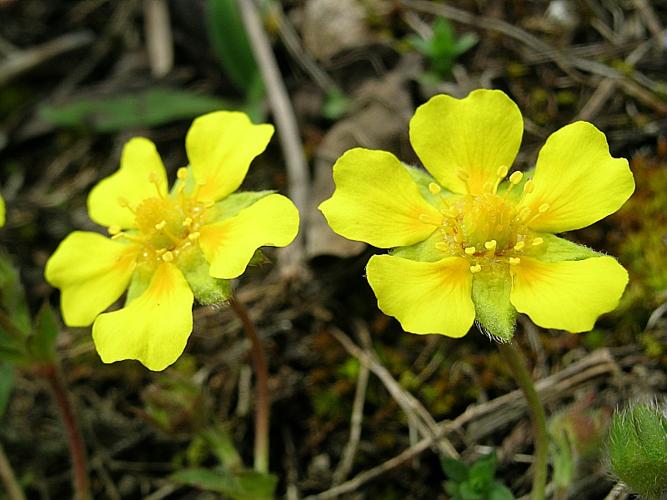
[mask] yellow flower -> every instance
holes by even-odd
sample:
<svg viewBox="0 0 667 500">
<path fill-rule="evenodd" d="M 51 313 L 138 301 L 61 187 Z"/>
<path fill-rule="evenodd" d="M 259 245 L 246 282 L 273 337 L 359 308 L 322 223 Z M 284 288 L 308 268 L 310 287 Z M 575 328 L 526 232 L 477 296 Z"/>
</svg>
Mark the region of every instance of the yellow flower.
<svg viewBox="0 0 667 500">
<path fill-rule="evenodd" d="M 551 234 L 583 228 L 618 210 L 634 191 L 634 179 L 625 159 L 611 157 L 604 134 L 588 122 L 575 122 L 551 134 L 539 154 L 535 168 L 525 175 L 517 170 L 504 181 L 520 147 L 523 129 L 522 115 L 515 103 L 501 91 L 478 90 L 461 100 L 440 94 L 418 108 L 410 123 L 410 141 L 429 174 L 401 163 L 391 153 L 356 148 L 345 153 L 334 165 L 335 193 L 319 207 L 330 225 L 340 235 L 391 250 L 389 255 L 374 255 L 367 265 L 367 277 L 382 311 L 398 319 L 406 331 L 419 334 L 438 333 L 458 338 L 466 334 L 475 319 L 491 335 L 507 341 L 513 334 L 517 311 L 526 314 L 539 326 L 577 332 L 591 330 L 598 316 L 615 308 L 628 281 L 627 272 L 616 260 Z"/>
<path fill-rule="evenodd" d="M 228 298 L 230 293 L 229 280 L 242 274 L 258 248 L 265 245 L 286 246 L 294 239 L 298 228 L 298 211 L 286 197 L 268 191 L 232 193 L 240 186 L 253 159 L 265 149 L 273 133 L 271 124 L 253 125 L 244 113 L 222 111 L 208 114 L 194 120 L 185 140 L 189 166 L 178 169 L 176 183 L 169 194 L 165 169 L 153 143 L 145 138 L 133 138 L 124 146 L 118 171 L 95 185 L 88 198 L 88 211 L 92 220 L 108 228 L 111 238 L 92 232 L 73 232 L 60 245 L 47 263 L 45 273 L 47 281 L 61 290 L 61 307 L 65 323 L 70 326 L 86 326 L 93 323 L 93 341 L 104 363 L 135 358 L 152 370 L 162 370 L 174 362 L 183 351 L 192 329 L 193 298 L 204 304 L 218 303 Z M 121 310 L 102 313 L 129 288 L 125 305 Z"/>
<path fill-rule="evenodd" d="M 6 212 L 4 199 L 0 195 L 0 227 L 4 226 L 5 222 L 5 218 Z"/>
</svg>

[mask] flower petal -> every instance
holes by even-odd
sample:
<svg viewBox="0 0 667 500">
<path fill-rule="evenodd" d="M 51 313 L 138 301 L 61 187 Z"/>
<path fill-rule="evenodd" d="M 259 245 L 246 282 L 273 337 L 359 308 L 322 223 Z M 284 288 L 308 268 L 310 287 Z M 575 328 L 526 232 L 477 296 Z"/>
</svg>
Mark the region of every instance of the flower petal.
<svg viewBox="0 0 667 500">
<path fill-rule="evenodd" d="M 385 314 L 396 317 L 406 332 L 421 334 L 437 333 L 456 338 L 464 336 L 472 325 L 475 315 L 475 311 L 471 296 L 472 278 L 467 260 L 459 257 L 449 257 L 436 262 L 419 262 L 388 255 L 375 255 L 370 259 L 366 269 L 368 281 L 378 300 L 378 306 Z"/>
<path fill-rule="evenodd" d="M 545 328 L 561 329 L 574 333 L 592 330 L 598 316 L 616 308 L 628 281 L 627 271 L 612 257 L 604 256 L 575 261 L 545 262 L 531 258 L 523 257 L 518 265 L 512 266 L 513 282 L 511 301 L 518 311 L 527 314 L 536 324 Z"/>
<path fill-rule="evenodd" d="M 97 350 L 103 362 L 108 363 L 128 359 L 136 359 L 149 369 L 155 371 L 163 370 L 177 360 L 183 351 L 193 326 L 192 308 L 193 302 L 193 294 L 181 271 L 172 263 L 162 263 L 157 269 L 148 288 L 138 297 L 122 309 L 99 315 L 93 326 L 93 339 Z"/>
<path fill-rule="evenodd" d="M 618 210 L 632 194 L 635 186 L 633 176 L 626 159 L 612 157 L 604 134 L 593 125 L 587 122 L 579 121 L 566 126 L 555 132 L 547 139 L 538 156 L 534 178 L 534 190 L 525 196 L 522 204 L 530 208 L 533 214 L 538 214 L 529 225 L 532 230 L 557 233 L 586 227 Z M 540 206 L 547 211 L 539 214 Z"/>
<path fill-rule="evenodd" d="M 244 209 L 234 216 L 225 220 L 203 226 L 200 230 L 199 244 L 210 265 L 210 274 L 214 277 L 224 279 L 236 278 L 243 273 L 255 252 L 260 246 L 272 246 L 281 247 L 289 245 L 297 234 L 299 222 L 298 211 L 292 202 L 282 195 L 270 194 Z"/>
<path fill-rule="evenodd" d="M 97 233 L 77 231 L 70 234 L 64 239 L 46 264 L 45 277 L 48 282 L 61 290 L 61 308 L 65 324 L 69 326 L 86 326 L 91 324 L 96 316 L 116 301 L 127 288 L 136 264 L 136 247 L 112 240 Z"/>
<path fill-rule="evenodd" d="M 207 114 L 195 119 L 186 136 L 186 152 L 196 180 L 200 187 L 198 194 L 199 200 L 216 201 L 235 191 L 241 184 L 253 159 L 265 150 L 274 132 L 273 126 L 268 124 L 254 125 L 245 113 L 238 112 L 220 111 Z"/>
<path fill-rule="evenodd" d="M 4 226 L 5 222 L 5 212 L 6 212 L 4 199 L 0 196 L 0 227 Z"/>
<path fill-rule="evenodd" d="M 417 185 L 396 157 L 388 152 L 356 148 L 348 151 L 338 159 L 333 168 L 333 175 L 336 186 L 333 196 L 318 206 L 335 232 L 351 240 L 363 241 L 380 248 L 386 248 L 410 245 L 427 239 L 442 219 L 442 215 L 420 195 Z M 420 215 L 426 222 L 420 220 Z"/>
<path fill-rule="evenodd" d="M 126 143 L 122 151 L 119 170 L 115 173 L 99 182 L 91 191 L 88 198 L 88 210 L 90 218 L 95 222 L 106 227 L 116 225 L 122 228 L 136 227 L 134 215 L 128 207 L 122 206 L 119 200 L 123 199 L 127 201 L 130 207 L 135 207 L 144 199 L 157 196 L 156 185 L 162 194 L 167 194 L 167 179 L 165 169 L 154 144 L 148 139 L 141 137 L 135 137 Z M 150 181 L 153 176 L 154 182 Z"/>
<path fill-rule="evenodd" d="M 418 108 L 410 122 L 410 141 L 415 151 L 426 168 L 444 187 L 456 193 L 478 194 L 492 189 L 498 177 L 498 170 L 500 166 L 511 167 L 521 143 L 523 131 L 523 119 L 517 106 L 503 91 L 479 89 L 472 92 L 464 99 L 458 99 L 445 95 L 437 95 Z"/>
</svg>

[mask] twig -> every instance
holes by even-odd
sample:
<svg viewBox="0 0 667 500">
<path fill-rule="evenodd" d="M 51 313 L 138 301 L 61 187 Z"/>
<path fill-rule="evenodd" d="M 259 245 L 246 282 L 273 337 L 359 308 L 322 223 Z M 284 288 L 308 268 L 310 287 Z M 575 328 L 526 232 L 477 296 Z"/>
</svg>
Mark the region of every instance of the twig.
<svg viewBox="0 0 667 500">
<path fill-rule="evenodd" d="M 1 444 L 0 445 L 0 479 L 4 485 L 9 500 L 25 500 L 25 496 L 16 478 L 12 468 Z"/>
<path fill-rule="evenodd" d="M 358 347 L 345 333 L 333 327 L 331 333 L 351 355 L 355 356 L 361 363 L 369 368 L 380 380 L 385 386 L 396 402 L 407 415 L 415 417 L 414 421 L 422 436 L 430 436 L 443 454 L 453 457 L 458 458 L 459 454 L 452 444 L 445 438 L 439 435 L 440 431 L 434 419 L 418 400 L 408 392 L 404 390 L 389 372 L 377 359 L 370 350 L 365 351 Z"/>
<path fill-rule="evenodd" d="M 431 447 L 435 440 L 452 433 L 459 431 L 466 425 L 503 410 L 508 406 L 520 408 L 520 412 L 506 416 L 502 421 L 496 421 L 484 426 L 483 431 L 478 434 L 484 436 L 495 432 L 499 427 L 507 425 L 519 418 L 525 413 L 527 406 L 521 390 L 516 390 L 490 401 L 468 407 L 465 411 L 452 421 L 443 421 L 438 424 L 438 435 L 426 437 L 394 457 L 379 465 L 361 473 L 342 484 L 318 494 L 307 497 L 305 500 L 322 500 L 335 497 L 356 490 L 364 484 L 418 456 Z M 540 380 L 534 385 L 543 401 L 570 394 L 583 384 L 599 376 L 615 372 L 618 368 L 607 349 L 599 349 L 557 373 Z"/>
<path fill-rule="evenodd" d="M 265 84 L 286 163 L 289 184 L 288 194 L 301 214 L 305 214 L 309 195 L 310 178 L 295 115 L 268 38 L 263 28 L 254 0 L 237 0 L 244 25 L 255 57 Z M 303 276 L 306 272 L 304 263 L 305 253 L 303 236 L 306 230 L 305 223 L 306 217 L 301 217 L 299 234 L 288 249 L 279 252 L 280 263 L 283 273 L 288 276 Z"/>
<path fill-rule="evenodd" d="M 9 54 L 0 65 L 0 86 L 5 84 L 24 73 L 61 55 L 86 46 L 93 42 L 93 33 L 86 31 L 82 31 L 64 35 L 36 47 L 29 49 L 15 51 Z"/>
<path fill-rule="evenodd" d="M 170 22 L 169 8 L 168 3 L 164 0 L 144 0 L 144 16 L 146 43 L 150 66 L 153 76 L 159 78 L 164 76 L 170 72 L 173 66 L 173 40 Z"/>
<path fill-rule="evenodd" d="M 332 484 L 335 486 L 343 482 L 348 475 L 352 468 L 360 439 L 365 402 L 369 376 L 369 369 L 366 365 L 361 365 L 359 371 L 350 424 L 350 434 L 349 439 L 344 449 L 341 460 L 334 472 Z"/>
</svg>

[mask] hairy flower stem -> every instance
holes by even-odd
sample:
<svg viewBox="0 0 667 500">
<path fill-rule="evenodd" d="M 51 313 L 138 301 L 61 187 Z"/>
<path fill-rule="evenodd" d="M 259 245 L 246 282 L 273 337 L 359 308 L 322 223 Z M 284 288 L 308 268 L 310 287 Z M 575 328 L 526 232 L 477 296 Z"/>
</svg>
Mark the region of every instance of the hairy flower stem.
<svg viewBox="0 0 667 500">
<path fill-rule="evenodd" d="M 8 500 L 25 500 L 25 496 L 17 480 L 13 470 L 6 455 L 2 446 L 0 444 L 0 479 L 5 488 Z"/>
<path fill-rule="evenodd" d="M 256 395 L 255 436 L 254 468 L 259 472 L 267 473 L 269 469 L 269 430 L 270 402 L 268 388 L 268 368 L 256 327 L 250 317 L 246 308 L 232 296 L 228 302 L 241 321 L 245 332 L 251 342 L 251 351 L 256 378 Z"/>
<path fill-rule="evenodd" d="M 544 408 L 537 393 L 531 376 L 526 366 L 525 357 L 518 347 L 513 343 L 499 343 L 498 346 L 502 356 L 508 364 L 518 385 L 526 398 L 533 425 L 534 441 L 534 460 L 533 467 L 534 471 L 531 498 L 533 500 L 544 500 L 547 476 L 548 448 L 548 435 Z"/>
<path fill-rule="evenodd" d="M 88 474 L 86 453 L 77 417 L 72 406 L 67 387 L 59 366 L 55 362 L 40 367 L 40 374 L 45 377 L 49 384 L 58 407 L 66 430 L 72 463 L 74 478 L 75 500 L 91 500 L 90 486 Z"/>
</svg>

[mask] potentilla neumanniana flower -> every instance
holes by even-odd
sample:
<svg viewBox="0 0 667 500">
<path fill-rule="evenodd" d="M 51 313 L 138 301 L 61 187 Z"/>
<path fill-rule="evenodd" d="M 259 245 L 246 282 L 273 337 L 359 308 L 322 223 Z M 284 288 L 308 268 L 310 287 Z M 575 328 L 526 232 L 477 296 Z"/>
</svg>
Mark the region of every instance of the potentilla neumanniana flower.
<svg viewBox="0 0 667 500">
<path fill-rule="evenodd" d="M 577 332 L 591 330 L 599 315 L 615 309 L 629 279 L 626 271 L 615 259 L 553 235 L 587 226 L 618 210 L 634 191 L 634 180 L 626 159 L 611 157 L 604 134 L 589 122 L 575 122 L 551 134 L 540 152 L 534 169 L 525 174 L 517 170 L 507 177 L 520 146 L 524 124 L 518 107 L 505 93 L 495 90 L 476 90 L 462 100 L 439 94 L 418 108 L 410 123 L 410 141 L 428 173 L 403 164 L 389 152 L 356 148 L 347 152 L 334 164 L 335 193 L 319 207 L 334 231 L 345 237 L 390 250 L 388 255 L 374 255 L 367 265 L 367 277 L 382 311 L 397 318 L 406 331 L 419 334 L 438 333 L 459 338 L 467 333 L 475 319 L 492 336 L 508 341 L 513 335 L 517 311 L 528 315 L 539 326 Z"/>
<path fill-rule="evenodd" d="M 183 351 L 192 329 L 192 309 L 194 298 L 204 304 L 220 303 L 231 295 L 229 280 L 241 276 L 260 246 L 287 246 L 294 238 L 298 229 L 298 211 L 288 198 L 268 191 L 234 193 L 243 181 L 252 160 L 266 148 L 274 129 L 269 124 L 253 125 L 244 113 L 220 111 L 195 119 L 185 139 L 189 166 L 178 169 L 176 183 L 169 193 L 165 169 L 153 143 L 145 138 L 133 138 L 123 148 L 119 170 L 93 188 L 88 199 L 88 211 L 92 220 L 108 228 L 111 238 L 92 232 L 73 232 L 60 245 L 47 263 L 45 273 L 48 282 L 61 290 L 61 309 L 67 326 L 93 326 L 93 340 L 102 360 L 107 363 L 125 359 L 136 359 L 152 370 L 161 370 L 173 363 Z M 127 288 L 128 292 L 124 307 L 116 311 L 103 313 Z"/>
</svg>

